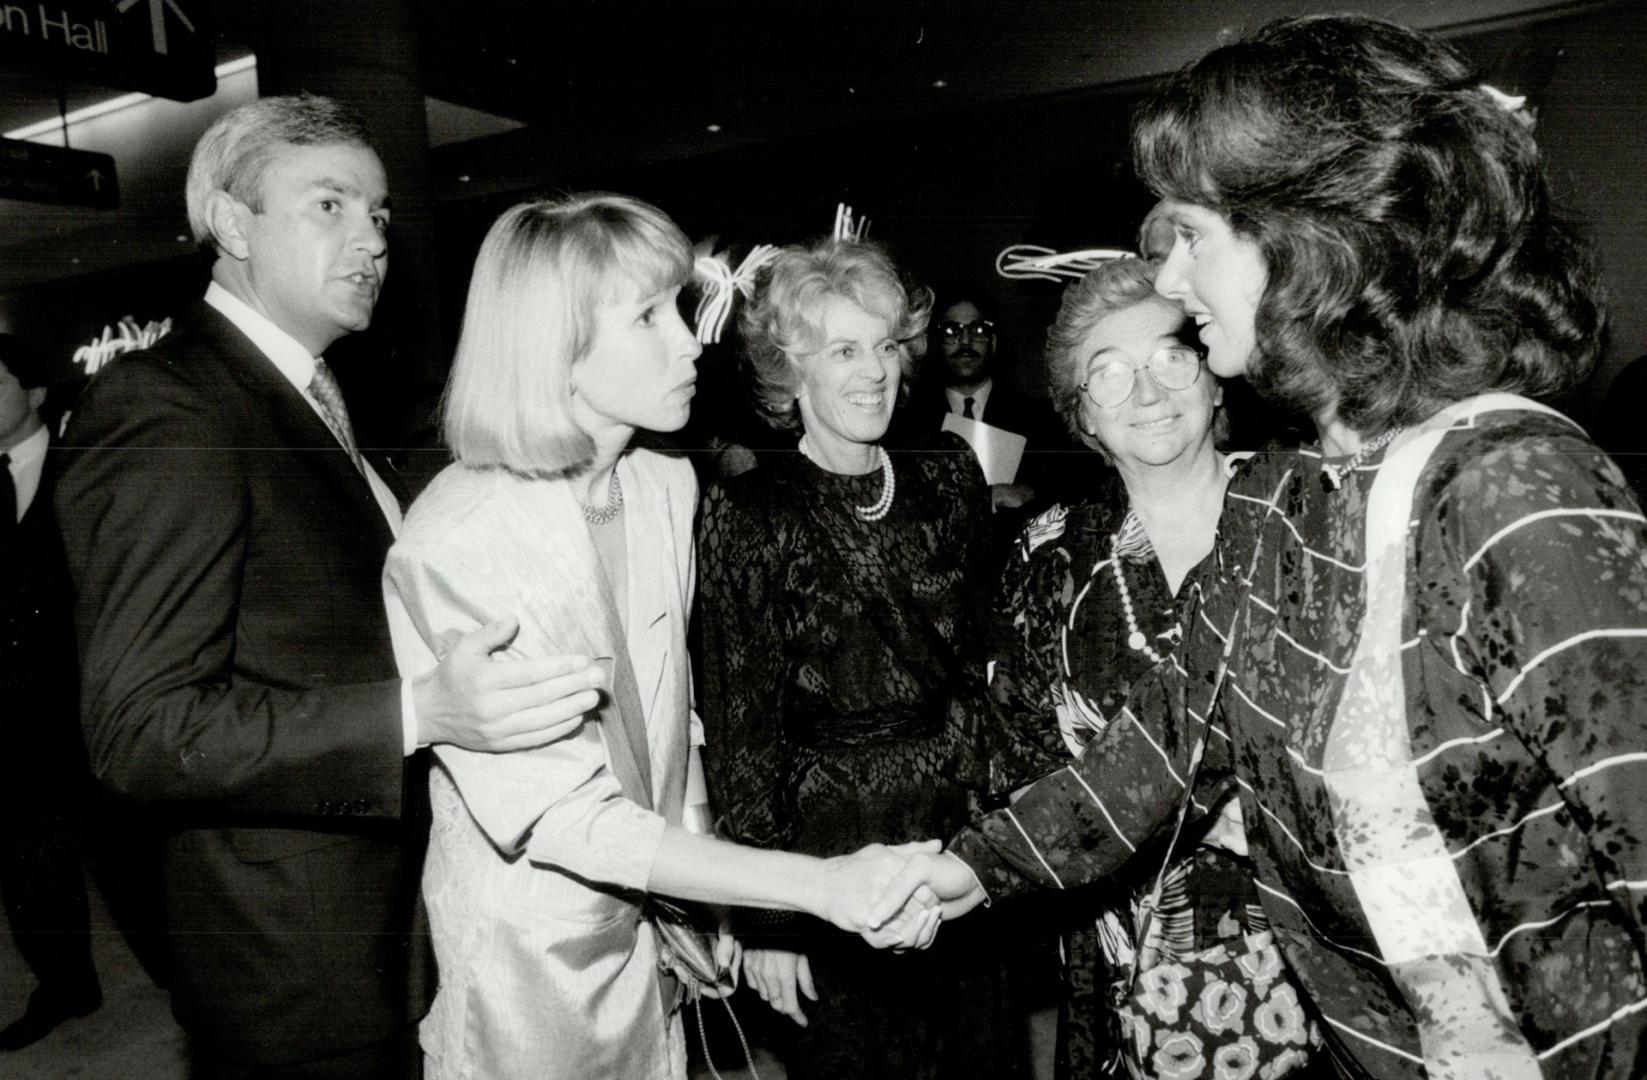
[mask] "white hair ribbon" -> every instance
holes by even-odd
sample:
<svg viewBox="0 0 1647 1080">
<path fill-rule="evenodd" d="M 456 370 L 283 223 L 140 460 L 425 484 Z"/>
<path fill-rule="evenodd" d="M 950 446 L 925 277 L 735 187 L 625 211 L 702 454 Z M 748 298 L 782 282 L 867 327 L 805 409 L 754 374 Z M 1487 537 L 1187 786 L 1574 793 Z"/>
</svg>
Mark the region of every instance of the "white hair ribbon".
<svg viewBox="0 0 1647 1080">
<path fill-rule="evenodd" d="M 837 207 L 833 232 L 833 238 L 838 241 L 862 241 L 867 237 L 871 222 L 869 218 L 855 219 L 853 209 L 842 201 Z"/>
<path fill-rule="evenodd" d="M 1068 252 L 1057 252 L 1049 248 L 1027 244 L 1018 244 L 1002 249 L 996 260 L 996 271 L 1002 277 L 1010 279 L 1037 279 L 1058 282 L 1061 278 L 1076 280 L 1106 262 L 1118 259 L 1137 258 L 1134 253 L 1118 249 L 1087 249 Z"/>
<path fill-rule="evenodd" d="M 774 245 L 762 244 L 752 248 L 734 272 L 721 255 L 699 255 L 694 264 L 695 273 L 703 282 L 703 289 L 694 316 L 697 339 L 704 344 L 718 343 L 737 294 L 741 293 L 747 300 L 753 296 L 754 280 L 758 271 L 776 258 L 780 249 Z"/>
<path fill-rule="evenodd" d="M 1527 97 L 1523 95 L 1511 95 L 1490 84 L 1482 83 L 1479 88 L 1488 95 L 1500 109 L 1513 113 L 1518 112 L 1527 104 Z"/>
</svg>

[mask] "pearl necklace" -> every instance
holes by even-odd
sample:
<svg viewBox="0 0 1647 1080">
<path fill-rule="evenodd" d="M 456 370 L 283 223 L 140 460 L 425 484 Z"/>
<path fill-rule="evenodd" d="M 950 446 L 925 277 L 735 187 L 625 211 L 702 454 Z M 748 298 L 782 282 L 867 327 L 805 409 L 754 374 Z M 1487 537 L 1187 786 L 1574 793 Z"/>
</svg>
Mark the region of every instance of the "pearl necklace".
<svg viewBox="0 0 1647 1080">
<path fill-rule="evenodd" d="M 888 513 L 894 499 L 896 488 L 896 478 L 889 455 L 883 447 L 877 445 L 875 449 L 878 457 L 878 463 L 883 475 L 883 487 L 880 495 L 874 503 L 868 506 L 853 506 L 854 511 L 863 521 L 872 522 L 881 520 Z M 822 467 L 812 452 L 806 436 L 802 435 L 798 447 L 807 458 Z"/>
<path fill-rule="evenodd" d="M 1386 446 L 1399 434 L 1403 431 L 1405 427 L 1396 427 L 1381 433 L 1365 443 L 1347 460 L 1341 464 L 1323 463 L 1322 470 L 1322 483 L 1324 491 L 1333 491 L 1341 488 L 1345 477 L 1365 463 L 1368 458 Z"/>
<path fill-rule="evenodd" d="M 1141 652 L 1154 663 L 1159 663 L 1165 658 L 1149 645 L 1148 641 L 1138 624 L 1123 569 L 1124 559 L 1122 553 L 1124 527 L 1112 537 L 1112 568 L 1128 631 L 1127 644 L 1132 650 Z"/>
<path fill-rule="evenodd" d="M 614 467 L 611 476 L 608 499 L 604 505 L 597 507 L 579 504 L 583 514 L 588 524 L 598 526 L 607 524 L 614 520 L 623 507 L 623 495 L 618 473 Z"/>
</svg>

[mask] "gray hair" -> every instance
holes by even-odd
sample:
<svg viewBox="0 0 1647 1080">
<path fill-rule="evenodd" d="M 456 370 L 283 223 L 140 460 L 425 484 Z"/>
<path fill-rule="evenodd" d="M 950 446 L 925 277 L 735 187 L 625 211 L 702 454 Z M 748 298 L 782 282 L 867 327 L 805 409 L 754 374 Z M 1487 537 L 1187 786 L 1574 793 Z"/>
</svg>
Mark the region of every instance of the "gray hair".
<svg viewBox="0 0 1647 1080">
<path fill-rule="evenodd" d="M 1053 405 L 1074 437 L 1108 457 L 1108 452 L 1081 427 L 1081 403 L 1086 359 L 1082 347 L 1091 330 L 1101 319 L 1144 302 L 1164 299 L 1153 289 L 1158 265 L 1148 258 L 1125 258 L 1105 262 L 1065 289 L 1057 317 L 1047 332 L 1046 354 L 1050 397 Z M 1229 421 L 1221 405 L 1213 417 L 1214 444 L 1223 445 L 1229 435 Z M 1153 246 L 1148 236 L 1160 226 L 1161 219 L 1153 210 L 1140 233 L 1140 245 L 1148 252 Z M 1186 330 L 1186 342 L 1200 348 L 1198 337 Z M 1202 374 L 1206 378 L 1214 378 L 1210 371 Z"/>
<path fill-rule="evenodd" d="M 297 95 L 265 97 L 230 111 L 213 123 L 194 147 L 186 182 L 186 204 L 193 240 L 203 248 L 216 246 L 206 214 L 206 202 L 212 193 L 222 190 L 256 212 L 261 212 L 262 181 L 266 172 L 283 147 L 346 144 L 370 148 L 368 130 L 355 109 L 329 98 L 305 93 Z"/>
</svg>

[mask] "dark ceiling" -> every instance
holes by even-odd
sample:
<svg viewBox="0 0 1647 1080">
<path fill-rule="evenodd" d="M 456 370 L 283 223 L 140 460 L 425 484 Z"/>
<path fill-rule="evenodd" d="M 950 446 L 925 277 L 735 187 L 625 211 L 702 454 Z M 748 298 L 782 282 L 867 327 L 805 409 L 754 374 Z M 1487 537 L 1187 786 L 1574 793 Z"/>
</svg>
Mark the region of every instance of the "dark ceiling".
<svg viewBox="0 0 1647 1080">
<path fill-rule="evenodd" d="M 1263 0 L 645 0 L 215 0 L 220 59 L 261 47 L 256 35 L 276 26 L 286 50 L 308 46 L 304 12 L 341 4 L 371 21 L 399 2 L 411 5 L 426 95 L 460 106 L 457 131 L 431 154 L 431 193 L 439 204 L 494 198 L 553 180 L 584 182 L 665 161 L 739 152 L 825 132 L 924 122 L 990 105 L 1101 87 L 1138 86 L 1220 42 L 1279 15 L 1342 5 Z M 183 107 L 159 102 L 154 115 L 95 149 L 116 153 L 121 179 L 122 210 L 102 213 L 0 200 L 1 291 L 23 282 L 107 269 L 177 253 L 182 219 L 178 190 L 187 147 L 213 116 L 207 102 Z M 1505 25 L 1587 5 L 1544 0 L 1361 0 L 1362 9 L 1417 25 L 1458 31 Z M 70 109 L 114 93 L 24 71 L 0 71 L 0 131 L 54 115 L 61 90 Z M 498 135 L 500 116 L 522 125 Z"/>
</svg>

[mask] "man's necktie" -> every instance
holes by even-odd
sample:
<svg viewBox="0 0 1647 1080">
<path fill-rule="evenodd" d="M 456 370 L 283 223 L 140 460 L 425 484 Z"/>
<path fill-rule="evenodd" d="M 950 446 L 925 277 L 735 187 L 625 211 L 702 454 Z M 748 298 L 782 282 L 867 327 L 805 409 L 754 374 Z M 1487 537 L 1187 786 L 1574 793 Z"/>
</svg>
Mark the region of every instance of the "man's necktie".
<svg viewBox="0 0 1647 1080">
<path fill-rule="evenodd" d="M 321 406 L 321 415 L 328 427 L 348 454 L 358 471 L 365 477 L 365 464 L 355 443 L 346 407 L 336 379 L 323 359 L 316 359 L 313 377 L 308 391 Z"/>
<path fill-rule="evenodd" d="M 17 494 L 15 484 L 10 471 L 10 458 L 8 453 L 0 453 L 0 537 L 10 536 L 17 527 Z"/>
<path fill-rule="evenodd" d="M 963 405 L 962 417 L 966 419 L 976 419 L 974 408 L 975 399 L 970 396 L 964 398 Z"/>
</svg>

